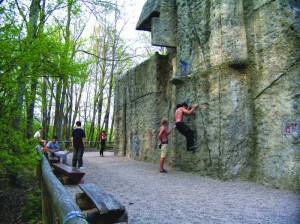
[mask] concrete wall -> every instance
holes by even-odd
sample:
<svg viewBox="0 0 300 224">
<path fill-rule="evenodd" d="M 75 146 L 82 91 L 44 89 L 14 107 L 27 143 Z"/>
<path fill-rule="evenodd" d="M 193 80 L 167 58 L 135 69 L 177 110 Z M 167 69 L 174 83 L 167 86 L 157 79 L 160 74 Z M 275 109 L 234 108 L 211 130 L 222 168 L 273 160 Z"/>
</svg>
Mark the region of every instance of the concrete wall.
<svg viewBox="0 0 300 224">
<path fill-rule="evenodd" d="M 161 116 L 167 116 L 169 112 L 169 101 L 171 93 L 168 89 L 172 86 L 169 82 L 168 71 L 170 70 L 170 66 L 168 66 L 168 57 L 157 54 L 151 58 L 122 76 L 116 83 L 115 93 L 116 129 L 115 128 L 116 136 L 117 153 L 120 155 L 124 155 L 141 160 L 156 161 L 159 157 L 157 147 L 158 143 L 157 136 L 157 128 L 159 127 Z"/>
<path fill-rule="evenodd" d="M 142 13 L 137 29 L 147 27 L 152 34 L 152 44 L 170 46 L 168 56 L 155 56 L 123 76 L 116 88 L 118 98 L 116 102 L 117 108 L 117 131 L 116 136 L 119 142 L 119 152 L 122 152 L 122 147 L 133 153 L 134 148 L 133 139 L 134 133 L 138 133 L 140 144 L 140 154 L 127 153 L 134 158 L 157 161 L 159 154 L 156 148 L 159 120 L 165 115 L 173 122 L 175 104 L 184 101 L 191 103 L 208 103 L 209 109 L 198 109 L 193 116 L 187 117 L 186 122 L 195 130 L 198 147 L 195 154 L 185 151 L 185 139 L 176 131 L 171 135 L 170 165 L 189 171 L 193 171 L 225 179 L 239 177 L 250 179 L 281 188 L 300 189 L 300 19 L 300 1 L 288 0 L 255 0 L 249 1 L 237 0 L 177 0 L 175 1 L 147 1 L 145 7 L 150 16 L 146 17 Z M 120 126 L 122 122 L 127 125 L 126 148 L 122 142 L 123 135 Z M 126 111 L 126 122 L 121 121 L 124 100 L 131 105 Z M 141 89 L 137 95 L 133 96 L 128 89 Z M 150 12 L 149 3 L 156 5 L 154 14 Z M 174 36 L 170 36 L 170 28 L 174 26 Z M 134 100 L 143 95 L 143 101 Z M 143 114 L 138 104 L 143 106 Z M 131 119 L 132 114 L 135 114 L 135 119 Z M 158 94 L 149 94 L 154 91 Z"/>
</svg>

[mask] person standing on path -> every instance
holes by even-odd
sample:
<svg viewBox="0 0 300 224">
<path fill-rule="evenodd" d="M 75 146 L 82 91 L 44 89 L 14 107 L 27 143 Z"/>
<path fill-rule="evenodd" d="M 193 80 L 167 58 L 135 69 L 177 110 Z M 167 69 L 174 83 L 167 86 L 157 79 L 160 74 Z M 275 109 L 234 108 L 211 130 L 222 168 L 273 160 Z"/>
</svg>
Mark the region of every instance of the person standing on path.
<svg viewBox="0 0 300 224">
<path fill-rule="evenodd" d="M 105 131 L 101 131 L 101 132 L 99 136 L 100 144 L 101 144 L 100 148 L 101 146 L 100 151 L 100 155 L 101 157 L 105 156 L 103 154 L 105 148 L 106 140 L 106 135 Z"/>
<path fill-rule="evenodd" d="M 164 169 L 164 164 L 168 149 L 168 135 L 171 133 L 172 129 L 170 131 L 168 128 L 168 124 L 169 124 L 167 119 L 165 118 L 164 117 L 161 121 L 161 124 L 159 134 L 160 145 L 159 146 L 161 150 L 160 163 L 160 173 L 167 173 L 167 170 Z"/>
<path fill-rule="evenodd" d="M 83 163 L 82 156 L 83 158 L 84 149 L 85 133 L 83 129 L 81 127 L 81 123 L 82 122 L 78 121 L 76 122 L 76 126 L 72 133 L 72 142 L 74 150 L 73 154 L 72 165 L 74 167 L 76 167 L 78 162 L 78 168 L 83 168 Z"/>
<path fill-rule="evenodd" d="M 176 127 L 179 132 L 186 137 L 187 149 L 187 151 L 195 151 L 196 147 L 197 147 L 194 142 L 194 133 L 191 129 L 191 128 L 186 125 L 183 120 L 183 117 L 186 115 L 191 115 L 199 106 L 198 104 L 193 104 L 190 108 L 184 101 L 184 103 L 176 105 L 175 117 Z M 203 108 L 207 108 L 206 104 L 201 106 Z"/>
</svg>

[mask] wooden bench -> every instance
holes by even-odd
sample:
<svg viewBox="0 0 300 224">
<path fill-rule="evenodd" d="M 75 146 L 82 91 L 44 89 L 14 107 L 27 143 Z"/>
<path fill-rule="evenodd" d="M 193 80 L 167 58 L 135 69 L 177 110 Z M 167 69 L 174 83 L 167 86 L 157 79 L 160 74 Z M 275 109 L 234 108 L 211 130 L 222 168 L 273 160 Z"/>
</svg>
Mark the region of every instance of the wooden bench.
<svg viewBox="0 0 300 224">
<path fill-rule="evenodd" d="M 105 192 L 99 188 L 94 184 L 88 183 L 90 184 L 80 184 L 79 186 L 84 193 L 76 193 L 76 201 L 79 207 L 86 212 L 88 222 L 92 224 L 101 224 L 124 223 L 128 223 L 128 216 L 124 206 L 113 197 L 112 195 Z"/>
<path fill-rule="evenodd" d="M 50 157 L 49 160 L 50 164 L 53 165 L 55 163 L 59 163 L 60 159 L 57 157 Z"/>
<path fill-rule="evenodd" d="M 79 184 L 82 179 L 82 178 L 85 174 L 85 173 L 78 169 L 64 164 L 59 163 L 55 163 L 53 164 L 54 170 L 54 172 L 59 178 L 62 182 L 64 184 Z"/>
</svg>

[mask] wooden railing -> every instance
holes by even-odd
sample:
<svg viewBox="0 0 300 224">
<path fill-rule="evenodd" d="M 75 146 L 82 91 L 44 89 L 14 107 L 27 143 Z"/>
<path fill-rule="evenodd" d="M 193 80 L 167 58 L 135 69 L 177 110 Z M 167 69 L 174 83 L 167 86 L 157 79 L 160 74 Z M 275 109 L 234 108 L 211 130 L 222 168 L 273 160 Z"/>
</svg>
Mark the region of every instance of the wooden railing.
<svg viewBox="0 0 300 224">
<path fill-rule="evenodd" d="M 55 223 L 66 224 L 88 224 L 85 215 L 81 211 L 75 202 L 72 198 L 70 194 L 60 182 L 53 173 L 48 161 L 43 154 L 41 161 L 40 169 L 39 170 L 41 178 L 42 202 L 42 218 L 43 224 L 51 224 Z"/>
</svg>

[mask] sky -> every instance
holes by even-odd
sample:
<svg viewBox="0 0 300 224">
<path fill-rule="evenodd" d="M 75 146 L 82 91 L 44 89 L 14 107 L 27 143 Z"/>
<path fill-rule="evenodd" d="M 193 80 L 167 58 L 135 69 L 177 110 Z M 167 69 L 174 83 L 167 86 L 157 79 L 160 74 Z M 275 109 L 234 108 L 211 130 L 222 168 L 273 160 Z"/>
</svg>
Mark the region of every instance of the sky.
<svg viewBox="0 0 300 224">
<path fill-rule="evenodd" d="M 125 28 L 125 32 L 123 33 L 123 37 L 129 40 L 136 39 L 141 32 L 142 31 L 137 31 L 135 28 L 137 23 L 144 4 L 145 4 L 146 0 L 121 0 L 124 5 L 124 7 L 121 13 L 125 16 L 128 21 Z"/>
<path fill-rule="evenodd" d="M 131 53 L 137 55 L 143 55 L 143 57 L 135 57 L 134 60 L 136 64 L 141 62 L 146 59 L 145 54 L 146 50 L 147 52 L 151 51 L 152 52 L 157 51 L 156 47 L 151 46 L 151 33 L 143 31 L 137 31 L 136 26 L 143 7 L 146 1 L 147 0 L 117 0 L 118 4 L 120 7 L 121 18 L 118 24 L 118 28 L 123 30 L 121 34 L 122 39 L 125 40 L 126 44 L 130 50 Z M 97 22 L 94 16 L 90 16 L 83 34 L 83 37 L 87 37 L 92 34 L 95 26 L 97 26 Z"/>
<path fill-rule="evenodd" d="M 146 1 L 147 0 L 118 0 L 120 1 L 120 5 L 124 5 L 121 9 L 121 14 L 124 19 L 124 21 L 126 21 L 125 25 L 124 30 L 121 34 L 121 35 L 126 41 L 127 45 L 135 51 L 136 55 L 143 55 L 146 50 L 145 49 L 147 48 L 153 50 L 151 51 L 155 51 L 156 47 L 151 46 L 151 37 L 150 39 L 151 34 L 150 32 L 142 31 L 137 31 L 136 29 L 136 25 L 137 23 L 143 7 Z M 137 56 L 136 60 L 137 62 L 141 62 L 141 60 L 145 60 L 145 58 L 138 58 Z"/>
<path fill-rule="evenodd" d="M 124 28 L 124 32 L 122 33 L 123 37 L 124 38 L 129 40 L 136 39 L 139 34 L 142 31 L 137 31 L 135 28 L 141 12 L 144 4 L 145 4 L 146 0 L 117 0 L 118 4 L 120 7 L 120 9 L 122 20 L 121 22 L 126 24 Z M 93 28 L 97 23 L 94 17 L 92 16 L 91 16 L 85 32 L 87 33 L 92 32 Z"/>
</svg>

